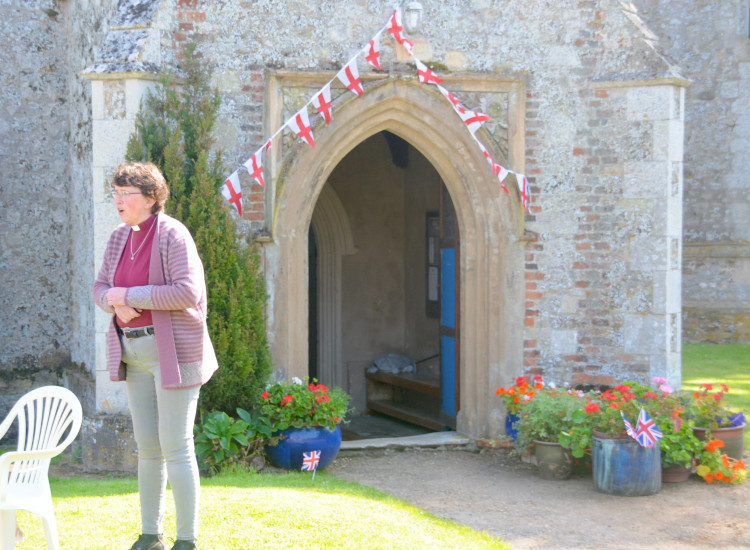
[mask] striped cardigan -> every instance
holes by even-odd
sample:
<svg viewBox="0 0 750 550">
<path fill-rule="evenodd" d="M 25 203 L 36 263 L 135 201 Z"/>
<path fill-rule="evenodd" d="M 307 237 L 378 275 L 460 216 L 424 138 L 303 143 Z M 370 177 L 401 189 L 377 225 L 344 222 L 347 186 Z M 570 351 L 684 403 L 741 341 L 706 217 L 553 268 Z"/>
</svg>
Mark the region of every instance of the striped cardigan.
<svg viewBox="0 0 750 550">
<path fill-rule="evenodd" d="M 206 291 L 203 267 L 193 240 L 188 230 L 181 222 L 161 212 L 157 216 L 155 234 L 151 251 L 148 285 L 128 288 L 126 303 L 133 308 L 151 309 L 158 352 L 162 387 L 166 390 L 204 385 L 219 366 L 207 331 L 206 318 Z M 114 286 L 114 276 L 130 232 L 130 226 L 122 223 L 112 233 L 107 244 L 102 265 L 93 287 L 93 294 L 96 304 L 107 313 L 114 314 L 114 309 L 107 304 L 106 292 Z M 122 353 L 113 315 L 108 332 L 108 363 L 111 381 L 121 381 L 126 379 L 126 365 L 121 361 Z"/>
</svg>

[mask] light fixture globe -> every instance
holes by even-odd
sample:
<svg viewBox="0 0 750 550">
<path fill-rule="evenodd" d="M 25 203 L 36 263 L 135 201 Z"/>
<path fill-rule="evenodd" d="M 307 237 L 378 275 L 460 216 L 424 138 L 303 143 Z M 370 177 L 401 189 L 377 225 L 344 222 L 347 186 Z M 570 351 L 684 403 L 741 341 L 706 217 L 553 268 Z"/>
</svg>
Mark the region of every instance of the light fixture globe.
<svg viewBox="0 0 750 550">
<path fill-rule="evenodd" d="M 412 33 L 416 32 L 420 28 L 423 9 L 423 7 L 419 1 L 412 1 L 407 3 L 404 9 L 404 25 L 407 32 Z"/>
</svg>

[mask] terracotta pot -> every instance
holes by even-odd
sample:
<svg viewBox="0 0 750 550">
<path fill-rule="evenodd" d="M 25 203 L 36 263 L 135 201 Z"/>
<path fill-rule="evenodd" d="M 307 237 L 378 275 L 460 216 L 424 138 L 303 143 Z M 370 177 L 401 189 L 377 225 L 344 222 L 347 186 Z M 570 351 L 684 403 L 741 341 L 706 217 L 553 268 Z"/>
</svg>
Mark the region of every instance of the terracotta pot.
<svg viewBox="0 0 750 550">
<path fill-rule="evenodd" d="M 683 482 L 690 478 L 691 470 L 679 464 L 672 464 L 662 468 L 662 482 L 671 483 Z"/>
<path fill-rule="evenodd" d="M 722 450 L 727 456 L 738 460 L 742 460 L 744 449 L 744 431 L 747 423 L 740 426 L 725 428 L 711 428 L 712 438 L 722 440 L 725 445 Z M 693 430 L 694 434 L 699 440 L 706 441 L 708 428 L 696 427 Z"/>
<path fill-rule="evenodd" d="M 535 441 L 535 455 L 540 474 L 543 479 L 552 480 L 565 480 L 570 478 L 574 464 L 574 459 L 569 449 L 564 448 L 556 442 Z"/>
</svg>

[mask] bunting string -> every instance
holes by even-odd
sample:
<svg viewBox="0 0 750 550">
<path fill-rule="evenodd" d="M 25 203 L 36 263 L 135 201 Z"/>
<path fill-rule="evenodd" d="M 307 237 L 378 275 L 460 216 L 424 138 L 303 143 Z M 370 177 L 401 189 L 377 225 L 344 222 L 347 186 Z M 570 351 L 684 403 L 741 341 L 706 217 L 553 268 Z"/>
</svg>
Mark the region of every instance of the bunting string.
<svg viewBox="0 0 750 550">
<path fill-rule="evenodd" d="M 386 30 L 394 40 L 406 50 L 414 61 L 420 82 L 429 85 L 434 85 L 452 106 L 465 125 L 485 157 L 502 190 L 509 194 L 505 181 L 510 174 L 514 174 L 523 207 L 527 212 L 530 196 L 528 181 L 525 175 L 511 170 L 496 163 L 486 148 L 476 136 L 477 131 L 491 118 L 487 114 L 465 108 L 456 96 L 442 86 L 443 82 L 431 69 L 415 56 L 413 43 L 403 35 L 402 13 L 400 7 L 396 6 L 386 25 L 378 30 L 371 40 L 352 57 L 336 75 L 311 97 L 307 103 L 270 136 L 258 150 L 239 168 L 229 175 L 221 189 L 221 193 L 242 217 L 242 195 L 238 171 L 243 167 L 257 184 L 263 187 L 265 183 L 263 174 L 264 154 L 268 152 L 273 142 L 285 129 L 289 129 L 310 147 L 315 148 L 315 141 L 309 117 L 308 109 L 311 105 L 326 124 L 330 124 L 333 117 L 333 105 L 331 97 L 331 85 L 337 80 L 358 97 L 362 96 L 365 90 L 359 74 L 358 59 L 362 56 L 366 62 L 376 70 L 383 71 L 380 61 L 381 50 L 380 45 L 381 36 Z"/>
</svg>

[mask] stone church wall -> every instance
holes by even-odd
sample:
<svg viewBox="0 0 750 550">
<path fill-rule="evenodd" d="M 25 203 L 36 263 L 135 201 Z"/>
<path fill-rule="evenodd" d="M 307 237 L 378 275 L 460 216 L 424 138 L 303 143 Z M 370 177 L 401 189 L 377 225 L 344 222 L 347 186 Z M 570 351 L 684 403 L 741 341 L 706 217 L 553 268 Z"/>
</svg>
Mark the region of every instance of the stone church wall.
<svg viewBox="0 0 750 550">
<path fill-rule="evenodd" d="M 689 341 L 729 342 L 734 341 L 750 343 L 750 27 L 750 2 L 746 0 L 727 0 L 720 2 L 705 0 L 633 0 L 647 24 L 659 37 L 665 52 L 679 64 L 685 77 L 693 81 L 686 91 L 684 242 L 683 249 L 683 322 L 684 338 Z"/>
<path fill-rule="evenodd" d="M 91 233 L 81 230 L 81 222 L 91 211 L 88 187 L 91 160 L 89 87 L 78 74 L 91 59 L 115 6 L 101 1 L 26 0 L 22 2 L 5 2 L 0 5 L 0 29 L 3 72 L 0 76 L 0 206 L 4 230 L 0 234 L 0 310 L 3 318 L 0 338 L 0 415 L 31 386 L 61 382 L 66 375 L 78 380 L 81 369 L 71 363 L 71 352 L 77 341 L 74 336 L 81 322 L 90 324 L 92 315 L 75 304 L 83 302 L 84 286 L 71 284 L 89 252 L 87 240 Z"/>
</svg>

